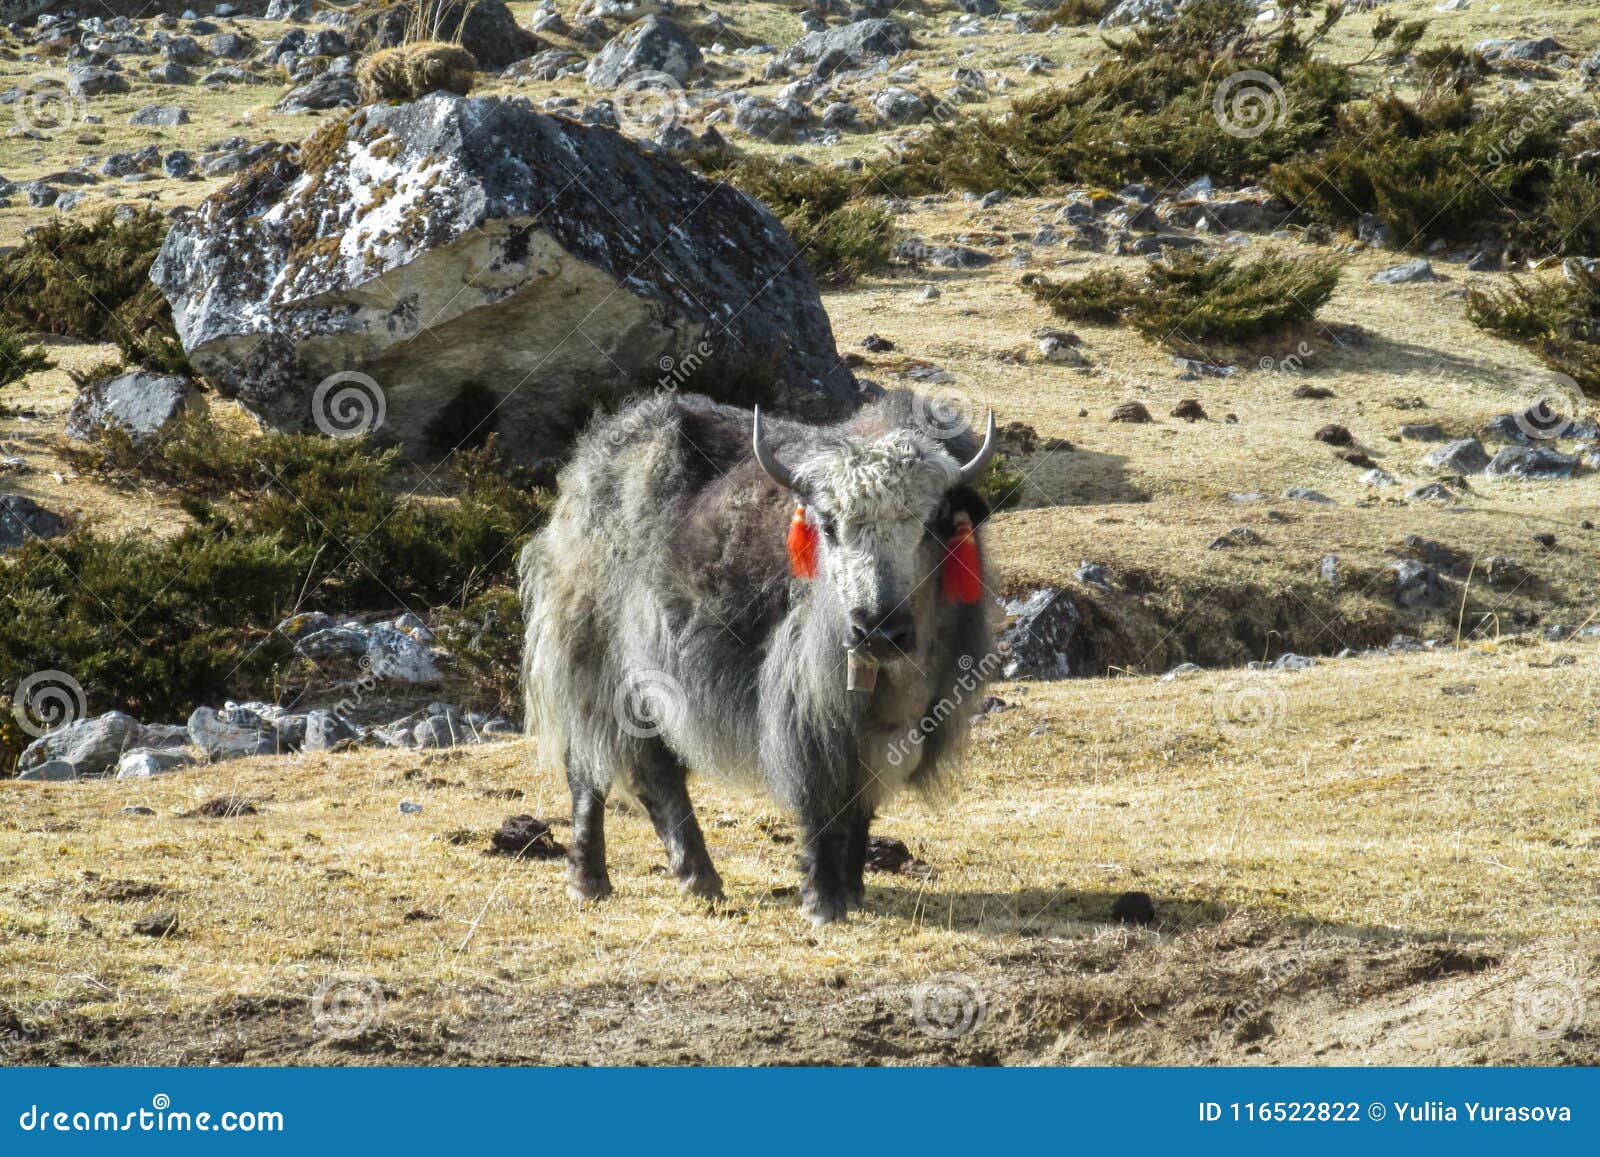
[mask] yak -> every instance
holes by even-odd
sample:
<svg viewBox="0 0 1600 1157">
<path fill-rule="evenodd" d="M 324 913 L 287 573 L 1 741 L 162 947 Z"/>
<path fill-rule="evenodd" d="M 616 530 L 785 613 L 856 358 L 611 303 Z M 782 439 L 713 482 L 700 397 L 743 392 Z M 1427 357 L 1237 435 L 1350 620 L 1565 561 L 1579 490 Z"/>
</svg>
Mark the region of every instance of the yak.
<svg viewBox="0 0 1600 1157">
<path fill-rule="evenodd" d="M 561 473 L 549 521 L 524 549 L 517 568 L 526 628 L 523 668 L 527 730 L 543 760 L 563 766 L 573 801 L 567 890 L 578 901 L 610 896 L 604 830 L 607 797 L 633 800 L 649 815 L 683 891 L 715 900 L 723 893 L 686 788 L 689 771 L 755 785 L 795 812 L 803 829 L 801 909 L 815 925 L 833 923 L 863 904 L 869 826 L 882 803 L 901 788 L 933 789 L 960 758 L 970 711 L 958 705 L 986 677 L 993 656 L 979 531 L 989 511 L 976 486 L 997 445 L 992 411 L 981 446 L 966 421 L 930 421 L 928 399 L 893 390 L 837 426 L 811 426 L 677 392 L 659 393 L 590 424 Z"/>
</svg>

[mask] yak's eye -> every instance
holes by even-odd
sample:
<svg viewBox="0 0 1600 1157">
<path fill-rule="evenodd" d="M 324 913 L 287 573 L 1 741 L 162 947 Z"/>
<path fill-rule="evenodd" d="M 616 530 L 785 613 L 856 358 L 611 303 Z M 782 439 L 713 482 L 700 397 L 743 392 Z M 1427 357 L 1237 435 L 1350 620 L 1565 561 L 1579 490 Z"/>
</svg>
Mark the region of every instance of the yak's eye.
<svg viewBox="0 0 1600 1157">
<path fill-rule="evenodd" d="M 836 540 L 836 529 L 835 524 L 832 518 L 824 515 L 819 515 L 817 520 L 819 531 L 824 538 L 831 542 Z"/>
</svg>

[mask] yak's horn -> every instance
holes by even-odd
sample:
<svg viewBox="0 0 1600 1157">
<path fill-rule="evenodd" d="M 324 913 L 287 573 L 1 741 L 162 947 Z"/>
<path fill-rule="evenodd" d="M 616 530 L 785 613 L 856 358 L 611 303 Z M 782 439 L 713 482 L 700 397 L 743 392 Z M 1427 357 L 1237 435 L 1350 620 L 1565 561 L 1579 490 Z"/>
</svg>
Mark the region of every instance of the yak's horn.
<svg viewBox="0 0 1600 1157">
<path fill-rule="evenodd" d="M 754 409 L 752 445 L 755 458 L 767 474 L 780 485 L 792 491 L 797 488 L 792 474 L 777 458 L 764 442 L 760 409 L 758 404 Z"/>
<path fill-rule="evenodd" d="M 959 483 L 965 485 L 973 484 L 995 454 L 997 447 L 996 425 L 993 410 L 988 413 L 986 434 L 983 442 L 976 454 L 971 460 L 960 468 Z"/>
</svg>

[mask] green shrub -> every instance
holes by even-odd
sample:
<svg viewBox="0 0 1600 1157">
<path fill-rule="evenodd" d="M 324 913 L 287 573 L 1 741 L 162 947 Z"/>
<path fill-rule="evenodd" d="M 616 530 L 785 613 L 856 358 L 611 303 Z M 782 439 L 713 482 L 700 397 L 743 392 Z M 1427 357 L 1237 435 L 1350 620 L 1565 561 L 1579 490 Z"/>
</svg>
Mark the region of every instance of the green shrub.
<svg viewBox="0 0 1600 1157">
<path fill-rule="evenodd" d="M 788 164 L 753 156 L 734 162 L 722 157 L 705 157 L 700 160 L 704 168 L 769 207 L 796 243 L 821 286 L 845 286 L 890 264 L 893 231 L 892 218 L 886 211 L 863 200 L 869 191 L 866 177 L 830 167 Z"/>
<path fill-rule="evenodd" d="M 1153 181 L 1165 187 L 1180 176 L 1208 173 L 1220 181 L 1239 184 L 1259 182 L 1271 166 L 1319 143 L 1352 90 L 1348 69 L 1311 58 L 1310 46 L 1328 31 L 1336 14 L 1302 36 L 1292 21 L 1268 33 L 1256 30 L 1254 5 L 1233 0 L 1195 0 L 1168 24 L 1139 28 L 1117 44 L 1118 54 L 1075 82 L 1016 100 L 1008 116 L 963 119 L 937 127 L 906 150 L 899 164 L 880 173 L 881 182 L 902 195 L 960 190 L 1025 192 L 1054 183 L 1088 183 L 1114 188 L 1132 181 Z M 1266 78 L 1232 79 L 1242 72 L 1258 72 Z"/>
<path fill-rule="evenodd" d="M 80 467 L 137 476 L 176 492 L 199 525 L 166 540 L 140 534 L 105 536 L 84 527 L 51 542 L 29 544 L 0 560 L 0 622 L 17 625 L 0 633 L 0 672 L 12 677 L 48 667 L 72 671 L 100 708 L 117 706 L 147 718 L 173 717 L 208 697 L 270 694 L 275 673 L 290 651 L 271 629 L 290 608 L 336 610 L 454 604 L 513 581 L 516 550 L 543 520 L 549 496 L 499 459 L 494 444 L 451 458 L 454 497 L 439 499 L 436 482 L 425 501 L 396 488 L 393 452 L 307 435 L 240 436 L 191 417 L 149 456 L 112 433 L 98 449 L 72 451 Z"/>
<path fill-rule="evenodd" d="M 1109 5 L 1109 0 L 1064 0 L 1045 16 L 1040 26 L 1046 28 L 1057 26 L 1072 27 L 1096 23 L 1105 15 Z"/>
<path fill-rule="evenodd" d="M 19 381 L 28 374 L 50 368 L 52 364 L 41 348 L 28 348 L 25 338 L 9 326 L 0 322 L 0 389 Z"/>
<path fill-rule="evenodd" d="M 167 303 L 147 276 L 167 230 L 166 220 L 154 212 L 141 212 L 119 220 L 109 211 L 90 221 L 75 221 L 62 214 L 31 234 L 15 251 L 0 258 L 0 321 L 27 330 L 67 336 L 90 342 L 116 342 L 131 362 L 176 372 L 186 366 Z"/>
<path fill-rule="evenodd" d="M 513 585 L 492 586 L 457 606 L 445 609 L 441 615 L 442 636 L 452 653 L 469 672 L 480 701 L 494 704 L 497 712 L 519 720 L 522 714 L 520 679 L 523 638 L 523 623 L 520 599 Z"/>
<path fill-rule="evenodd" d="M 1499 230 L 1536 206 L 1542 177 L 1557 151 L 1562 127 L 1572 114 L 1562 105 L 1517 98 L 1483 111 L 1467 89 L 1432 89 L 1412 103 L 1390 93 L 1341 112 L 1331 140 L 1324 149 L 1286 160 L 1274 168 L 1265 183 L 1311 218 L 1325 223 L 1352 226 L 1362 214 L 1375 214 L 1388 223 L 1403 246 L 1415 247 L 1437 237 L 1453 241 Z"/>
<path fill-rule="evenodd" d="M 1592 256 L 1600 253 L 1600 182 L 1593 176 L 1579 171 L 1568 162 L 1558 161 L 1546 176 L 1537 183 L 1532 212 L 1519 218 L 1514 233 L 1522 240 L 1541 252 L 1577 256 Z"/>
<path fill-rule="evenodd" d="M 1199 348 L 1209 343 L 1236 344 L 1270 337 L 1310 320 L 1336 289 L 1343 267 L 1338 259 L 1329 257 L 1293 258 L 1271 253 L 1246 263 L 1231 255 L 1210 256 L 1186 251 L 1149 266 L 1140 274 L 1101 270 L 1070 282 L 1056 283 L 1037 276 L 1026 281 L 1032 294 L 1062 317 L 1104 325 L 1118 321 L 1163 344 L 1180 348 Z"/>
<path fill-rule="evenodd" d="M 1586 394 L 1600 395 L 1600 276 L 1573 264 L 1566 273 L 1571 280 L 1531 281 L 1513 278 L 1509 288 L 1486 291 L 1471 290 L 1468 300 L 1468 317 L 1479 327 L 1534 349 L 1549 368 L 1574 380 Z"/>
</svg>

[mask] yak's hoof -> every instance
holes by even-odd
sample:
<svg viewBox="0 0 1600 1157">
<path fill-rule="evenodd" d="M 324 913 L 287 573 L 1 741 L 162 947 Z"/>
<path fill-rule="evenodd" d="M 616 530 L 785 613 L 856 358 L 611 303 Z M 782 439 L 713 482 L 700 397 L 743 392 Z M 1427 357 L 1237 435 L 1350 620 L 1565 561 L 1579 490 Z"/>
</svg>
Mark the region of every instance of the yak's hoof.
<svg viewBox="0 0 1600 1157">
<path fill-rule="evenodd" d="M 567 883 L 567 891 L 570 898 L 577 902 L 604 900 L 614 892 L 608 874 L 591 875 L 574 871 L 569 873 Z"/>
<path fill-rule="evenodd" d="M 848 888 L 846 896 L 846 903 L 849 910 L 859 910 L 864 908 L 866 898 L 864 885 L 854 885 Z"/>
<path fill-rule="evenodd" d="M 701 872 L 683 876 L 679 881 L 680 890 L 685 894 L 712 901 L 724 899 L 724 890 L 722 880 L 716 870 L 708 869 Z"/>
<path fill-rule="evenodd" d="M 806 895 L 802 901 L 801 910 L 813 926 L 818 928 L 835 923 L 844 923 L 847 918 L 847 904 L 842 897 L 825 898 L 814 895 Z"/>
</svg>

